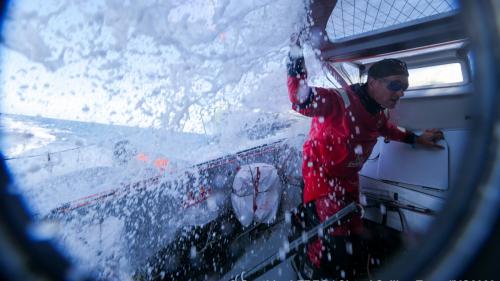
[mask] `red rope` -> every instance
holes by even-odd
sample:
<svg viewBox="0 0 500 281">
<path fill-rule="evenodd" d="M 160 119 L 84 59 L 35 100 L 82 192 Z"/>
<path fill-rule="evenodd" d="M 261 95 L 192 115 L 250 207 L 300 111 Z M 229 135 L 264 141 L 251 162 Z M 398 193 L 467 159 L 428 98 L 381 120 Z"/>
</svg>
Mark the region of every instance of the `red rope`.
<svg viewBox="0 0 500 281">
<path fill-rule="evenodd" d="M 256 167 L 256 176 L 253 182 L 254 187 L 254 191 L 253 204 L 253 212 L 255 213 L 257 209 L 257 204 L 256 200 L 259 189 L 260 173 L 259 167 Z"/>
</svg>

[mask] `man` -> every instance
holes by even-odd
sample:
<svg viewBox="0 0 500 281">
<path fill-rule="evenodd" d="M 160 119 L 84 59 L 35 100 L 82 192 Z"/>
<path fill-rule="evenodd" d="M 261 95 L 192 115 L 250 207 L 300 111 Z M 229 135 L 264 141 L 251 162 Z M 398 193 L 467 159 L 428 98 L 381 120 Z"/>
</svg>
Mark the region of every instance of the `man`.
<svg viewBox="0 0 500 281">
<path fill-rule="evenodd" d="M 313 221 L 322 222 L 353 201 L 359 203 L 359 178 L 358 173 L 369 156 L 379 136 L 383 136 L 387 139 L 430 148 L 443 148 L 436 142 L 443 139 L 443 133 L 436 129 L 427 130 L 418 136 L 412 132 L 401 129 L 389 122 L 387 110 L 395 107 L 409 85 L 408 78 L 409 74 L 405 63 L 396 59 L 384 59 L 373 64 L 368 71 L 368 79 L 366 83 L 347 86 L 341 89 L 314 88 L 307 85 L 307 74 L 300 46 L 299 42 L 290 52 L 288 64 L 288 85 L 289 97 L 294 110 L 312 118 L 310 133 L 303 146 L 303 163 L 302 167 L 304 183 L 303 202 L 313 212 Z M 362 231 L 361 215 L 357 214 L 328 232 L 325 239 L 319 239 L 307 245 L 306 271 L 304 279 L 329 278 L 353 280 L 359 275 L 360 268 L 366 268 L 366 256 L 362 256 L 362 242 L 359 236 Z"/>
</svg>

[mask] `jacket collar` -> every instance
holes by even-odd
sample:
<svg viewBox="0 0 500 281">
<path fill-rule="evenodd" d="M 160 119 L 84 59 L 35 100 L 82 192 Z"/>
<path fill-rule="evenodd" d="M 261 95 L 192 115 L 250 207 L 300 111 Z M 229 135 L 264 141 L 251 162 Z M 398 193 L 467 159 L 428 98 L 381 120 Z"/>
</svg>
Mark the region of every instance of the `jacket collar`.
<svg viewBox="0 0 500 281">
<path fill-rule="evenodd" d="M 361 101 L 361 102 L 366 110 L 373 115 L 374 115 L 384 110 L 384 108 L 378 104 L 375 100 L 368 95 L 367 89 L 367 85 L 366 83 L 364 84 L 357 84 L 351 85 L 351 89 L 357 94 Z"/>
</svg>

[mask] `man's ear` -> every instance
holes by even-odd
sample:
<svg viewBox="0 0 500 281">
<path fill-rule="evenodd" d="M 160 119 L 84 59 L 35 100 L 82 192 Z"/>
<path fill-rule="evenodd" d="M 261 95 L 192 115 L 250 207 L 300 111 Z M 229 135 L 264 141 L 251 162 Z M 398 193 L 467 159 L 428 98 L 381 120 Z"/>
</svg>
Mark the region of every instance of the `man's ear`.
<svg viewBox="0 0 500 281">
<path fill-rule="evenodd" d="M 369 77 L 367 83 L 368 87 L 371 89 L 373 89 L 375 87 L 375 83 L 377 83 L 376 79 L 374 79 L 371 77 Z"/>
</svg>

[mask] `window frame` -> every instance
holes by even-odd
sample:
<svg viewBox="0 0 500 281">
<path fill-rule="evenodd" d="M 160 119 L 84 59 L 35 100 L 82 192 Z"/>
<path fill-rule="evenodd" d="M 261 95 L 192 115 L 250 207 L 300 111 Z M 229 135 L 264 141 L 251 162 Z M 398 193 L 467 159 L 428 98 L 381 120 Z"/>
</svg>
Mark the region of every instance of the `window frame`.
<svg viewBox="0 0 500 281">
<path fill-rule="evenodd" d="M 472 92 L 472 80 L 469 60 L 467 54 L 467 41 L 457 45 L 452 45 L 451 48 L 428 52 L 423 49 L 419 55 L 418 51 L 410 50 L 406 52 L 389 55 L 368 59 L 361 63 L 360 78 L 361 81 L 366 81 L 367 72 L 370 66 L 376 61 L 386 58 L 397 58 L 406 62 L 409 69 L 413 69 L 436 66 L 456 63 L 460 64 L 463 80 L 460 82 L 434 84 L 432 85 L 424 85 L 416 87 L 411 87 L 405 93 L 402 99 L 427 97 L 447 96 L 467 94 Z"/>
</svg>

